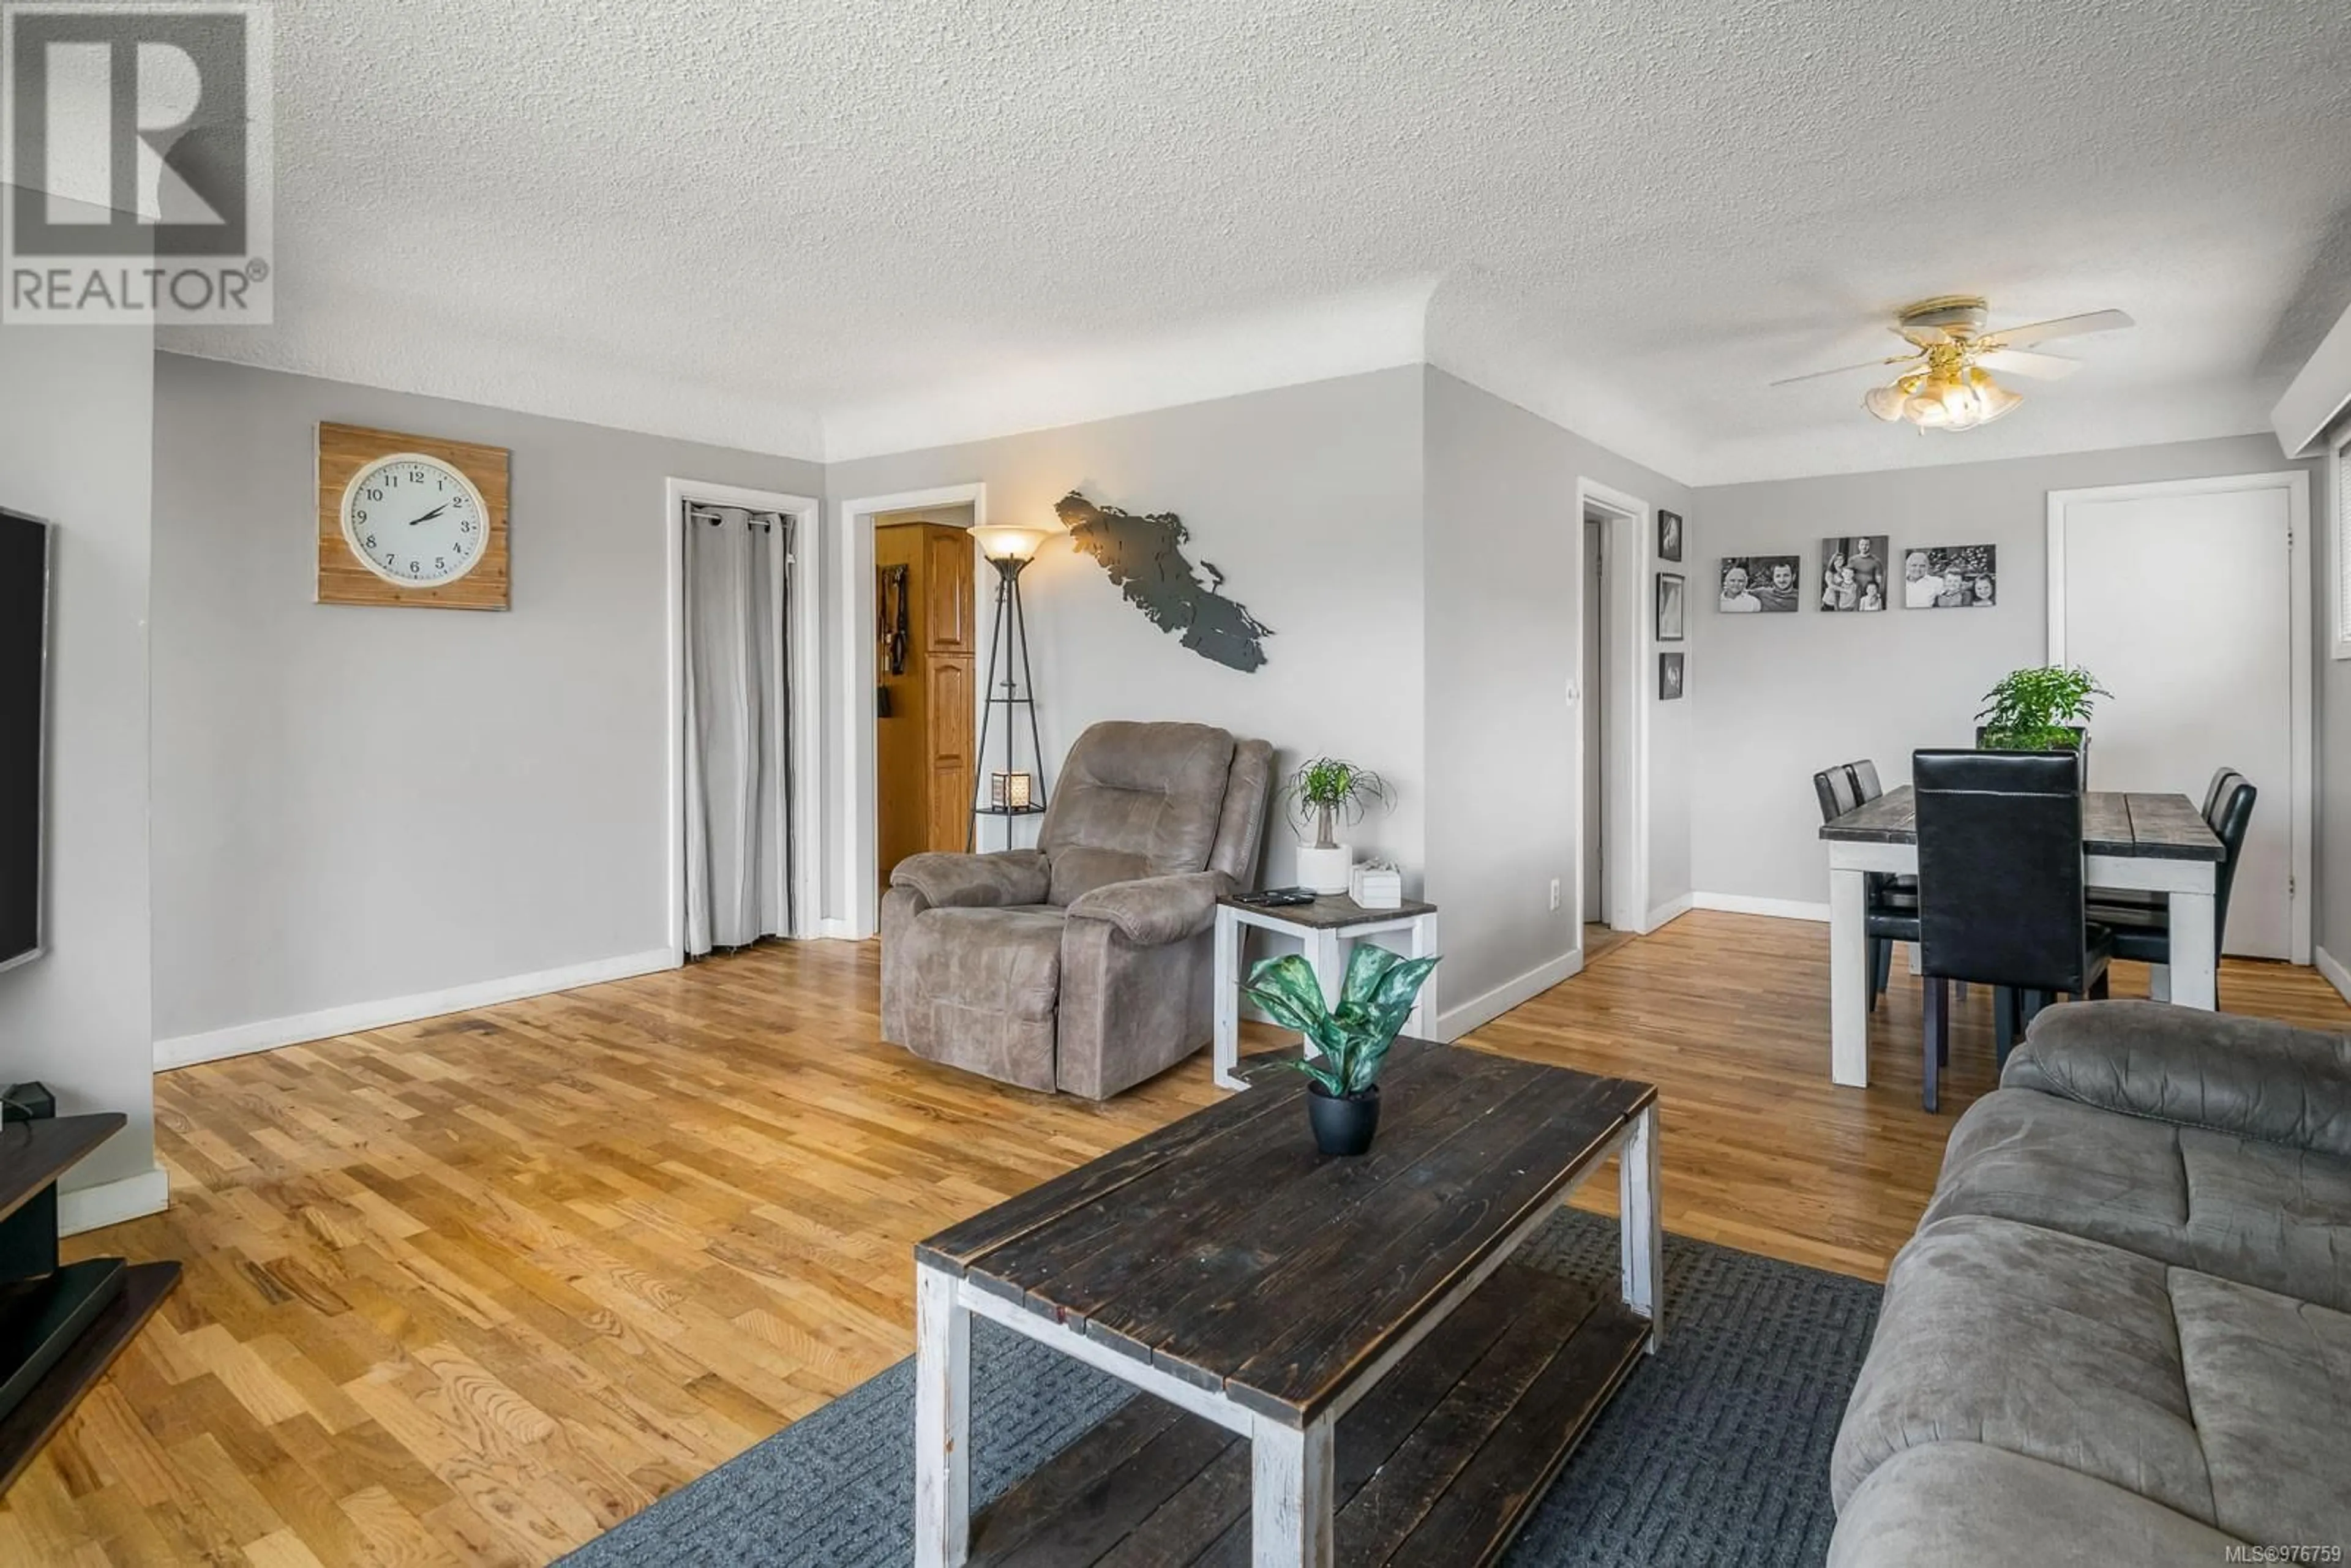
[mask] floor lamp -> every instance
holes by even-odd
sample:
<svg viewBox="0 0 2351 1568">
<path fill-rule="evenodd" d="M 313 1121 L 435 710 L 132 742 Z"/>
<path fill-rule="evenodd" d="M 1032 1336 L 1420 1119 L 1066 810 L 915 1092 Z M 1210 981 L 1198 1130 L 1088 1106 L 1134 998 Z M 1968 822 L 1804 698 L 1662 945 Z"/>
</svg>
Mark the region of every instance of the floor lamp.
<svg viewBox="0 0 2351 1568">
<path fill-rule="evenodd" d="M 967 849 L 977 850 L 977 821 L 984 816 L 1005 819 L 1005 848 L 1012 847 L 1013 818 L 1041 814 L 1046 808 L 1042 764 L 1019 580 L 1045 536 L 1040 530 L 1013 528 L 989 528 L 977 530 L 979 548 L 998 576 L 989 662 L 976 763 L 984 769 L 996 708 L 1004 707 L 1004 770 L 979 777 Z M 1015 771 L 1017 739 L 1014 709 L 1027 709 L 1034 774 Z"/>
</svg>

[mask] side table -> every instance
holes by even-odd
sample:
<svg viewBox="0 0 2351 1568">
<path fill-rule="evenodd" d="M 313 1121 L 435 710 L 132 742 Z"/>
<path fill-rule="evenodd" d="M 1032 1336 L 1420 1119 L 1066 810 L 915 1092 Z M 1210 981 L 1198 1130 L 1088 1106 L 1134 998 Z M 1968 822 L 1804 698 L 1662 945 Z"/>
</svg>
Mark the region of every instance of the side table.
<svg viewBox="0 0 2351 1568">
<path fill-rule="evenodd" d="M 0 1126 L 0 1493 L 5 1493 L 179 1282 L 181 1265 L 175 1261 L 130 1263 L 118 1256 L 59 1264 L 56 1179 L 127 1124 L 123 1113 L 102 1113 L 10 1121 Z"/>
<path fill-rule="evenodd" d="M 1276 907 L 1245 904 L 1229 896 L 1218 899 L 1215 927 L 1214 1079 L 1221 1088 L 1244 1089 L 1249 1085 L 1237 1074 L 1240 989 L 1246 927 L 1298 937 L 1328 1001 L 1336 1001 L 1343 980 L 1347 946 L 1356 941 L 1392 932 L 1409 932 L 1406 957 L 1426 957 L 1435 953 L 1437 905 L 1409 899 L 1395 909 L 1366 909 L 1344 894 L 1318 896 L 1311 904 Z M 1426 1037 L 1427 1021 L 1434 1018 L 1434 974 L 1421 990 L 1405 1031 L 1413 1037 Z"/>
</svg>

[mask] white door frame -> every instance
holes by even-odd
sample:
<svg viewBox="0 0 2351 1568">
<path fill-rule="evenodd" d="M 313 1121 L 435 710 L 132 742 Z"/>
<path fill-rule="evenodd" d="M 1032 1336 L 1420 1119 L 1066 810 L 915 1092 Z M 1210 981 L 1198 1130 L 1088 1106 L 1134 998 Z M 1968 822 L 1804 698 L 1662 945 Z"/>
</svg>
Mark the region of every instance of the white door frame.
<svg viewBox="0 0 2351 1568">
<path fill-rule="evenodd" d="M 677 964 L 684 963 L 685 926 L 684 864 L 684 528 L 688 507 L 698 504 L 787 514 L 793 519 L 788 658 L 799 698 L 788 737 L 794 788 L 787 830 L 793 937 L 814 936 L 819 917 L 821 780 L 817 772 L 823 689 L 818 673 L 821 501 L 817 498 L 673 476 L 665 479 L 663 531 L 665 562 L 667 701 L 665 710 L 668 945 Z"/>
<path fill-rule="evenodd" d="M 820 935 L 854 940 L 869 939 L 878 930 L 877 743 L 873 693 L 877 686 L 874 627 L 874 518 L 877 514 L 970 504 L 975 532 L 987 526 L 987 486 L 981 481 L 839 501 L 831 541 L 839 564 L 838 593 L 843 612 L 827 696 L 840 716 L 837 773 L 843 804 L 844 882 L 837 890 L 839 915 L 823 921 Z"/>
<path fill-rule="evenodd" d="M 1601 816 L 1611 852 L 1604 857 L 1605 923 L 1616 930 L 1643 935 L 1648 927 L 1650 703 L 1646 674 L 1652 628 L 1641 595 L 1646 581 L 1653 513 L 1648 502 L 1581 476 L 1576 482 L 1575 525 L 1578 532 L 1576 698 L 1589 691 L 1596 673 L 1585 667 L 1582 616 L 1593 608 L 1585 602 L 1592 574 L 1590 515 L 1604 517 L 1603 578 L 1611 600 L 1603 628 L 1608 643 L 1604 662 L 1612 664 L 1604 716 L 1607 752 L 1604 763 L 1607 795 Z M 1573 814 L 1577 834 L 1576 941 L 1580 950 L 1583 924 L 1593 916 L 1583 907 L 1583 869 L 1593 847 L 1585 841 L 1582 719 L 1578 710 L 1578 765 L 1572 770 Z"/>
<path fill-rule="evenodd" d="M 2073 503 L 2232 493 L 2273 489 L 2286 493 L 2289 520 L 2289 637 L 2291 654 L 2291 831 L 2290 957 L 2296 965 L 2312 963 L 2313 824 L 2314 793 L 2314 630 L 2311 598 L 2309 475 L 2304 470 L 2291 470 L 2053 491 L 2047 497 L 2047 661 L 2053 665 L 2065 664 L 2065 511 Z"/>
</svg>

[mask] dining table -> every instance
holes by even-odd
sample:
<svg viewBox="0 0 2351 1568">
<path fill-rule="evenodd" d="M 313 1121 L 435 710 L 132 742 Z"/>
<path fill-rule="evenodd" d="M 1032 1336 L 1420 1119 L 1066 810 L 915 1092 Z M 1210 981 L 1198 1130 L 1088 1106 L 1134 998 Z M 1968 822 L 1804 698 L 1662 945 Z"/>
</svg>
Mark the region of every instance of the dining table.
<svg viewBox="0 0 2351 1568">
<path fill-rule="evenodd" d="M 2083 843 L 2088 883 L 2093 887 L 2159 894 L 2168 900 L 2172 964 L 2157 968 L 2151 993 L 2176 1004 L 2210 1010 L 2217 1009 L 2216 884 L 2224 848 L 2191 800 L 2181 794 L 2084 791 Z M 1866 1086 L 1871 983 L 1865 921 L 1867 879 L 1872 873 L 1917 874 L 1916 803 L 1910 785 L 1898 786 L 1821 826 L 1830 873 L 1831 1076 L 1838 1086 Z"/>
</svg>

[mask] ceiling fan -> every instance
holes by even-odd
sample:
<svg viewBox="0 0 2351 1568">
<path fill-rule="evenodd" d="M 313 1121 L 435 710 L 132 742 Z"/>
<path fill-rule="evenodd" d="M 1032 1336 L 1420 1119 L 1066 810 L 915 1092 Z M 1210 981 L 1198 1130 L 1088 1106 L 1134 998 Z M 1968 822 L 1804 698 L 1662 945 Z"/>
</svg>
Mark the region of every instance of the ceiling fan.
<svg viewBox="0 0 2351 1568">
<path fill-rule="evenodd" d="M 1873 415 L 1888 423 L 1906 419 L 1923 431 L 1971 429 L 2001 417 L 2022 403 L 2023 397 L 1992 380 L 1991 371 L 2040 379 L 2062 379 L 2080 368 L 2078 361 L 2027 348 L 2053 340 L 2131 327 L 2134 320 L 2122 310 L 2107 309 L 1988 331 L 1988 303 L 1979 296 L 1943 296 L 1913 303 L 1898 311 L 1892 330 L 1913 345 L 1913 351 L 1864 363 L 1782 379 L 1770 384 L 1777 386 L 1893 365 L 1910 367 L 1865 394 L 1863 406 Z"/>
</svg>

